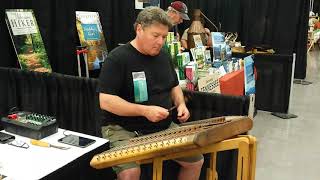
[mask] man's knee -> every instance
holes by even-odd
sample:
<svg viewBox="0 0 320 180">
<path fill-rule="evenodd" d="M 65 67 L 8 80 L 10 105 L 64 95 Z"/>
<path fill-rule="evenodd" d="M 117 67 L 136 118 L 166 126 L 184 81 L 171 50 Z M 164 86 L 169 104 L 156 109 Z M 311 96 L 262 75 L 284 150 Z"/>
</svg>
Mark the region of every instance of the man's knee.
<svg viewBox="0 0 320 180">
<path fill-rule="evenodd" d="M 139 180 L 140 178 L 141 171 L 140 168 L 129 168 L 131 169 L 126 169 L 122 171 L 117 174 L 117 179 L 120 180 Z"/>
<path fill-rule="evenodd" d="M 204 162 L 204 159 L 203 158 L 198 161 L 193 162 L 189 162 L 177 161 L 183 168 L 194 168 L 201 169 L 202 166 Z"/>
</svg>

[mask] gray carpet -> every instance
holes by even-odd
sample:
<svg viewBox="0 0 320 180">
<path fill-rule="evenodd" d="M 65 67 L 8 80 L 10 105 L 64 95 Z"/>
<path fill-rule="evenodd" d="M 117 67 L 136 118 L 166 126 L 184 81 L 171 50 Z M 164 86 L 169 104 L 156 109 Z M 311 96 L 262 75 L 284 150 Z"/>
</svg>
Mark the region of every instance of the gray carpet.
<svg viewBox="0 0 320 180">
<path fill-rule="evenodd" d="M 249 133 L 257 137 L 258 141 L 257 163 L 256 174 L 256 180 L 320 180 L 320 139 L 320 110 L 320 74 L 319 70 L 320 66 L 320 57 L 319 48 L 317 47 L 308 53 L 307 76 L 305 80 L 313 82 L 311 85 L 294 84 L 291 104 L 290 113 L 298 115 L 298 118 L 290 119 L 282 119 L 271 115 L 270 112 L 258 111 L 257 115 L 254 120 L 254 127 Z"/>
</svg>

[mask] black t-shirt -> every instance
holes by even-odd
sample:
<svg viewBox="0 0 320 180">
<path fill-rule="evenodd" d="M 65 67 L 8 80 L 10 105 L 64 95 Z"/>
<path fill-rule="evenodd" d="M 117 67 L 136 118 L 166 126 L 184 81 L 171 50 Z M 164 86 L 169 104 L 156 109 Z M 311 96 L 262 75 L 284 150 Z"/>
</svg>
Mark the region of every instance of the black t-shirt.
<svg viewBox="0 0 320 180">
<path fill-rule="evenodd" d="M 175 37 L 177 36 L 178 33 L 179 35 L 178 25 L 174 25 L 169 31 L 169 32 L 173 32 Z"/>
<path fill-rule="evenodd" d="M 158 56 L 151 56 L 145 55 L 136 50 L 130 43 L 117 48 L 110 52 L 102 68 L 99 79 L 99 87 L 98 91 L 102 93 L 116 95 L 124 99 L 129 102 L 150 105 L 157 105 L 167 109 L 173 106 L 173 103 L 171 97 L 171 89 L 178 85 L 178 80 L 169 54 L 162 49 Z M 144 117 L 125 117 L 116 115 L 107 111 L 104 111 L 104 125 L 113 124 L 118 124 L 130 131 L 135 131 L 154 132 L 167 129 L 173 118 L 170 116 L 165 120 L 155 123 L 150 121 Z M 143 102 L 135 102 L 134 93 L 133 77 L 132 72 L 144 72 L 146 80 L 148 96 L 148 100 Z"/>
</svg>

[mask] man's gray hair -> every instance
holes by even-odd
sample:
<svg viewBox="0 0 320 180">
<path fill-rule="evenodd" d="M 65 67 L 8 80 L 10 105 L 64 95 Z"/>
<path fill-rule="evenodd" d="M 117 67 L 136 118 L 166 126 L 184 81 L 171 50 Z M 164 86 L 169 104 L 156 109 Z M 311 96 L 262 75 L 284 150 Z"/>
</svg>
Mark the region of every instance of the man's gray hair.
<svg viewBox="0 0 320 180">
<path fill-rule="evenodd" d="M 144 28 L 157 23 L 167 26 L 170 30 L 171 29 L 173 25 L 171 20 L 168 16 L 166 12 L 160 8 L 159 7 L 151 6 L 152 7 L 147 7 L 139 13 L 134 24 L 134 30 L 136 30 L 138 24 L 141 24 L 142 28 Z"/>
<path fill-rule="evenodd" d="M 179 12 L 170 6 L 169 6 L 167 10 L 169 12 L 179 13 Z"/>
</svg>

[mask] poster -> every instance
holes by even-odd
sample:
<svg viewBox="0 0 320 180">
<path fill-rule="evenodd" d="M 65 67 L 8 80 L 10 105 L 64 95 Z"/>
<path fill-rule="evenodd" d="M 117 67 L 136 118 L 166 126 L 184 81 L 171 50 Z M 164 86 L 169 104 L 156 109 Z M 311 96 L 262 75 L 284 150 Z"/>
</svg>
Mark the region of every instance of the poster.
<svg viewBox="0 0 320 180">
<path fill-rule="evenodd" d="M 31 71 L 44 72 L 51 73 L 52 71 L 51 65 L 50 65 L 46 51 L 39 29 L 35 16 L 32 9 L 6 9 L 5 12 L 6 16 L 5 19 L 14 47 L 18 60 L 21 69 Z"/>
<path fill-rule="evenodd" d="M 80 42 L 81 46 L 85 46 L 88 50 L 87 58 L 89 71 L 90 70 L 101 69 L 100 65 L 106 58 L 108 53 L 106 44 L 98 12 L 78 11 L 76 11 L 76 25 Z"/>
<path fill-rule="evenodd" d="M 135 9 L 144 9 L 145 7 L 152 6 L 156 6 L 160 7 L 160 0 L 135 0 Z"/>
</svg>

